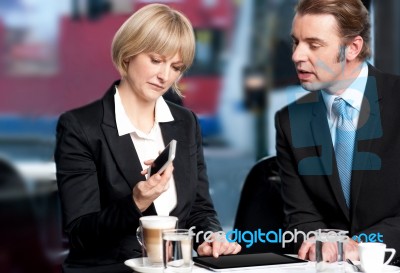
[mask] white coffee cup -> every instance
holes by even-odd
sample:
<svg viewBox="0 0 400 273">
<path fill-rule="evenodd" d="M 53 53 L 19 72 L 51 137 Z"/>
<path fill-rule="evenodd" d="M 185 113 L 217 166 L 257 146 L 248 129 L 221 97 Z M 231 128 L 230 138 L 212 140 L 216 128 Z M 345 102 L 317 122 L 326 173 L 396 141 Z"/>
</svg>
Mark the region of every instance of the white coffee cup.
<svg viewBox="0 0 400 273">
<path fill-rule="evenodd" d="M 149 266 L 162 267 L 163 263 L 162 248 L 162 233 L 164 230 L 175 229 L 179 218 L 172 216 L 144 216 L 139 219 L 140 225 L 137 230 L 137 238 L 142 247 L 143 263 L 145 266 Z"/>
<path fill-rule="evenodd" d="M 390 248 L 386 248 L 386 244 L 382 243 L 372 242 L 367 243 L 359 243 L 358 248 L 361 264 L 361 265 L 365 273 L 378 273 L 382 272 L 383 266 L 388 264 L 393 258 L 397 250 Z M 387 261 L 384 263 L 385 252 L 391 252 L 391 255 Z"/>
</svg>

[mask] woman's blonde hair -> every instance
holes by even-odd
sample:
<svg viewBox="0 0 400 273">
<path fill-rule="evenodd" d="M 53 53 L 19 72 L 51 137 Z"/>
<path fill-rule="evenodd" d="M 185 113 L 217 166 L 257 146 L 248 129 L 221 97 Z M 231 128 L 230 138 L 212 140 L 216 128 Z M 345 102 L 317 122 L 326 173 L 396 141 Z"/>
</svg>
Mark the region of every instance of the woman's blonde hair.
<svg viewBox="0 0 400 273">
<path fill-rule="evenodd" d="M 129 59 L 141 53 L 147 53 L 154 52 L 161 55 L 168 56 L 173 56 L 178 52 L 184 65 L 181 75 L 172 87 L 178 95 L 182 96 L 178 88 L 177 83 L 184 71 L 188 69 L 193 62 L 195 51 L 195 39 L 193 29 L 189 20 L 180 12 L 162 4 L 151 4 L 143 7 L 136 12 L 126 20 L 116 33 L 112 42 L 112 60 L 122 77 L 127 74 Z"/>
</svg>

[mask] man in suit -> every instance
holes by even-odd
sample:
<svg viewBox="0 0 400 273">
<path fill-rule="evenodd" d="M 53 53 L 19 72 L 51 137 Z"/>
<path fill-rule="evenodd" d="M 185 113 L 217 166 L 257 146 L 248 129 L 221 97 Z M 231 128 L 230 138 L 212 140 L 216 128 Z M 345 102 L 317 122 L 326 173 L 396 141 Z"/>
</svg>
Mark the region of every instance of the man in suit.
<svg viewBox="0 0 400 273">
<path fill-rule="evenodd" d="M 352 238 L 346 246 L 348 258 L 358 259 L 357 245 L 359 241 L 357 236 L 375 234 L 374 240 L 380 239 L 390 247 L 400 250 L 400 172 L 397 164 L 400 154 L 400 114 L 397 109 L 400 104 L 400 77 L 384 74 L 365 61 L 370 55 L 370 26 L 368 12 L 360 0 L 299 0 L 292 26 L 293 50 L 292 58 L 302 87 L 311 92 L 277 112 L 275 119 L 277 135 L 277 154 L 282 180 L 282 190 L 287 228 L 292 231 L 297 230 L 307 232 L 327 228 L 347 230 Z M 296 247 L 300 258 L 315 260 L 315 245 L 306 241 L 300 236 Z M 331 259 L 335 260 L 336 250 L 331 253 Z"/>
</svg>

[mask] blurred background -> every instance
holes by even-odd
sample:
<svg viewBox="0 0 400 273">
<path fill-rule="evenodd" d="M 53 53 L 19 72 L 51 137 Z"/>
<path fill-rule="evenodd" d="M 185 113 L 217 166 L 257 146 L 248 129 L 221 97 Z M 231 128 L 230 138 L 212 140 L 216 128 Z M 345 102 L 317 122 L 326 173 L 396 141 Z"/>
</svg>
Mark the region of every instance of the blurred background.
<svg viewBox="0 0 400 273">
<path fill-rule="evenodd" d="M 305 93 L 298 84 L 291 58 L 291 46 L 290 29 L 296 0 L 166 0 L 162 1 L 140 0 L 0 0 L 0 7 L 0 260 L 0 272 L 24 272 L 38 268 L 40 272 L 56 272 L 67 251 L 67 243 L 61 233 L 61 219 L 53 157 L 55 141 L 55 128 L 59 115 L 65 111 L 88 103 L 101 97 L 118 75 L 111 62 L 110 47 L 113 36 L 120 25 L 137 9 L 151 2 L 165 3 L 181 11 L 189 17 L 195 29 L 197 50 L 194 64 L 179 84 L 184 96 L 183 104 L 194 111 L 200 119 L 212 196 L 224 229 L 232 229 L 243 183 L 251 167 L 262 157 L 275 154 L 275 132 L 272 118 L 276 111 Z M 400 10 L 400 1 L 394 0 L 364 1 L 371 13 L 373 55 L 370 62 L 383 71 L 400 74 L 400 17 L 396 16 Z"/>
</svg>

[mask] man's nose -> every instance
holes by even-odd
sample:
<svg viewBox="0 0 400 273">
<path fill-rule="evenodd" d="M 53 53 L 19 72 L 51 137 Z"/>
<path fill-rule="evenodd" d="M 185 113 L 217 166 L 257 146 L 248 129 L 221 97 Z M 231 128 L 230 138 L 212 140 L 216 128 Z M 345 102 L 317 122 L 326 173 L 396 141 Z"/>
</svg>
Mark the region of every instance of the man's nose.
<svg viewBox="0 0 400 273">
<path fill-rule="evenodd" d="M 301 62 L 306 60 L 307 57 L 306 52 L 302 46 L 298 45 L 298 47 L 297 45 L 293 51 L 292 56 L 292 61 L 295 63 Z"/>
</svg>

